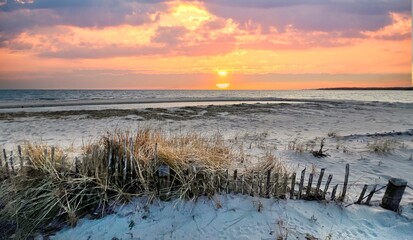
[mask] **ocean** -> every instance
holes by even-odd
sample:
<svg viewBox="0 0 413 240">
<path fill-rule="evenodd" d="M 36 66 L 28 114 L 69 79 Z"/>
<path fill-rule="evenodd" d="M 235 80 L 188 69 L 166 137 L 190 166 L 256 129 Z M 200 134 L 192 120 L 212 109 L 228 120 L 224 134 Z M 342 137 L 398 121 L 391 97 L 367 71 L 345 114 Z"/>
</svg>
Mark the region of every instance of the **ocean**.
<svg viewBox="0 0 413 240">
<path fill-rule="evenodd" d="M 156 106 L 161 107 L 176 106 L 170 103 L 181 103 L 177 106 L 211 103 L 229 104 L 233 103 L 253 101 L 261 101 L 265 102 L 272 101 L 285 101 L 289 102 L 294 101 L 338 101 L 387 102 L 413 103 L 413 91 L 391 90 L 293 90 L 244 91 L 224 90 L 116 90 L 0 90 L 0 109 L 13 109 L 49 107 L 57 108 L 61 107 L 76 106 L 76 109 L 82 109 L 82 106 L 97 106 L 111 105 L 111 108 L 122 108 L 132 104 L 153 104 L 157 104 Z"/>
</svg>

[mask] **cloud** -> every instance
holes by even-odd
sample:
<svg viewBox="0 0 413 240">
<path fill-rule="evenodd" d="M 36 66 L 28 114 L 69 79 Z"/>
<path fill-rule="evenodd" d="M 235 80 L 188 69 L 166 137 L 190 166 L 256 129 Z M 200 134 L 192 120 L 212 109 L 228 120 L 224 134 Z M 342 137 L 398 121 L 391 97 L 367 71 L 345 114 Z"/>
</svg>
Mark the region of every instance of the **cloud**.
<svg viewBox="0 0 413 240">
<path fill-rule="evenodd" d="M 91 59 L 140 56 L 187 57 L 226 55 L 236 51 L 252 50 L 273 52 L 278 51 L 330 48 L 355 45 L 366 39 L 404 40 L 410 36 L 410 16 L 395 12 L 383 14 L 365 14 L 351 13 L 345 9 L 339 10 L 339 5 L 361 7 L 367 1 L 356 2 L 340 0 L 331 2 L 324 1 L 235 1 L 225 0 L 221 2 L 215 1 L 206 3 L 189 1 L 180 2 L 116 0 L 54 1 L 38 0 L 31 3 L 22 4 L 13 1 L 14 10 L 9 6 L 8 11 L 0 11 L 0 46 L 14 51 L 25 52 L 44 58 L 79 59 Z M 378 0 L 383 8 L 390 5 L 385 0 Z M 403 7 L 392 7 L 399 9 Z"/>
<path fill-rule="evenodd" d="M 376 31 L 366 31 L 362 32 L 362 34 L 369 37 L 378 39 L 393 40 L 403 40 L 411 38 L 411 28 L 412 26 L 411 19 L 410 15 L 406 15 L 394 13 L 390 13 L 389 15 L 392 20 L 392 23 Z"/>
<path fill-rule="evenodd" d="M 158 27 L 156 34 L 152 39 L 153 42 L 158 43 L 164 43 L 168 45 L 175 45 L 183 40 L 183 35 L 188 31 L 185 27 L 179 26 L 176 26 L 172 27 Z"/>
<path fill-rule="evenodd" d="M 114 1 L 104 0 L 67 0 L 63 1 L 53 0 L 38 0 L 31 3 L 22 4 L 15 1 L 8 1 L 6 5 L 0 6 L 0 33 L 12 37 L 15 33 L 19 33 L 34 27 L 48 27 L 60 25 L 68 25 L 82 27 L 88 27 L 101 28 L 126 24 L 135 25 L 140 25 L 157 20 L 152 16 L 160 11 L 164 10 L 168 7 L 161 3 L 146 4 L 145 1 L 124 1 L 118 0 Z"/>
</svg>

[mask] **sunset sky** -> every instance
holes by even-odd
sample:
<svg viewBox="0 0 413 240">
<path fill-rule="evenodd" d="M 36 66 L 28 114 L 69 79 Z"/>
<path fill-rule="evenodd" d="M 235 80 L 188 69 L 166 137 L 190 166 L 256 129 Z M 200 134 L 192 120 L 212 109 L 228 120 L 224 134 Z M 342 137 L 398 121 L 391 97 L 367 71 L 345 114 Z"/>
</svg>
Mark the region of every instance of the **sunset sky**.
<svg viewBox="0 0 413 240">
<path fill-rule="evenodd" d="M 327 87 L 411 86 L 412 53 L 411 0 L 216 0 L 202 1 L 116 0 L 0 0 L 0 88 L 105 89 L 215 89 L 219 86 L 227 86 L 231 89 L 299 89 Z"/>
</svg>

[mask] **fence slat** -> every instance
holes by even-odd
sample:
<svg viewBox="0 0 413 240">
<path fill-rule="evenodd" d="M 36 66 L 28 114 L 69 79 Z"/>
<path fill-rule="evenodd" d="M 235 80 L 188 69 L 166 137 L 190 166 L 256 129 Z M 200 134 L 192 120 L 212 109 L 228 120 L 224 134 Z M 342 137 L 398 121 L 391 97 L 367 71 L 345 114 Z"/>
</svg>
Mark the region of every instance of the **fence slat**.
<svg viewBox="0 0 413 240">
<path fill-rule="evenodd" d="M 282 190 L 283 191 L 282 194 L 282 198 L 285 199 L 287 194 L 288 180 L 288 175 L 286 172 L 284 175 L 283 187 Z"/>
<path fill-rule="evenodd" d="M 324 190 L 322 194 L 322 198 L 325 199 L 325 196 L 328 190 L 328 189 L 333 177 L 334 176 L 330 174 L 328 177 Z"/>
<path fill-rule="evenodd" d="M 229 175 L 229 171 L 227 168 L 226 173 L 226 178 L 225 189 L 227 194 L 228 194 L 230 190 L 229 187 L 229 180 L 230 182 Z"/>
<path fill-rule="evenodd" d="M 266 197 L 268 198 L 270 197 L 270 193 L 271 179 L 271 170 L 270 168 L 267 172 L 267 176 L 266 187 Z"/>
<path fill-rule="evenodd" d="M 241 180 L 241 192 L 243 196 L 244 194 L 244 175 L 242 175 Z"/>
<path fill-rule="evenodd" d="M 296 178 L 296 174 L 295 171 L 292 175 L 291 187 L 290 192 L 290 199 L 293 199 L 294 195 L 294 191 Z"/>
<path fill-rule="evenodd" d="M 365 203 L 366 205 L 370 205 L 370 202 L 376 190 L 377 185 L 374 185 L 368 196 L 368 197 Z"/>
<path fill-rule="evenodd" d="M 3 155 L 5 163 L 7 163 L 7 156 L 6 151 L 7 150 L 3 149 Z M 3 164 L 2 163 L 1 157 L 0 160 L 0 168 Z"/>
<path fill-rule="evenodd" d="M 55 148 L 54 145 L 51 149 L 51 163 L 54 167 L 55 165 L 55 158 L 54 160 L 55 156 Z"/>
<path fill-rule="evenodd" d="M 279 197 L 279 174 L 277 171 L 274 175 L 273 194 L 274 197 L 277 198 Z"/>
<path fill-rule="evenodd" d="M 310 172 L 309 177 L 306 193 L 306 198 L 309 198 L 311 194 L 311 189 L 313 178 L 313 173 L 311 173 Z"/>
<path fill-rule="evenodd" d="M 339 200 L 342 201 L 344 201 L 347 189 L 349 174 L 349 164 L 346 164 L 345 173 L 345 178 L 343 187 L 342 194 Z"/>
<path fill-rule="evenodd" d="M 233 175 L 234 185 L 233 189 L 234 193 L 238 193 L 238 182 L 237 169 L 235 169 Z"/>
<path fill-rule="evenodd" d="M 9 157 L 10 163 L 10 165 L 12 174 L 16 173 L 15 172 L 14 166 L 13 155 L 13 151 L 11 151 L 10 154 L 10 159 Z"/>
<path fill-rule="evenodd" d="M 127 165 L 128 167 L 127 159 L 128 161 L 127 156 L 127 143 L 126 138 L 125 138 L 123 150 L 123 160 L 124 164 L 123 169 L 123 184 L 127 183 L 126 182 L 127 172 Z"/>
<path fill-rule="evenodd" d="M 333 201 L 337 200 L 336 199 L 336 196 L 335 196 L 337 188 L 338 188 L 338 184 L 334 186 L 331 196 L 330 200 Z"/>
<path fill-rule="evenodd" d="M 368 186 L 369 185 L 365 184 L 359 197 L 356 203 L 357 204 L 361 204 L 361 203 L 363 199 Z"/>
<path fill-rule="evenodd" d="M 255 175 L 253 171 L 252 176 L 251 187 L 250 192 L 250 196 L 252 196 L 253 198 L 254 194 L 254 189 Z"/>
<path fill-rule="evenodd" d="M 133 182 L 134 175 L 135 171 L 133 159 L 134 157 L 134 146 L 133 139 L 131 136 L 129 139 L 129 148 L 130 154 L 129 158 L 130 164 L 130 174 L 131 182 Z"/>
<path fill-rule="evenodd" d="M 318 198 L 319 196 L 319 189 L 320 189 L 323 177 L 324 176 L 325 168 L 322 168 L 320 173 L 319 178 L 317 183 L 315 196 Z"/>
<path fill-rule="evenodd" d="M 303 186 L 305 174 L 306 168 L 304 168 L 301 173 L 300 183 L 299 186 L 298 195 L 298 199 L 301 199 L 302 195 Z"/>
<path fill-rule="evenodd" d="M 18 151 L 20 163 L 20 170 L 22 170 L 24 165 L 23 159 L 21 146 L 19 144 L 18 147 Z M 1 167 L 1 163 L 0 165 Z"/>
</svg>

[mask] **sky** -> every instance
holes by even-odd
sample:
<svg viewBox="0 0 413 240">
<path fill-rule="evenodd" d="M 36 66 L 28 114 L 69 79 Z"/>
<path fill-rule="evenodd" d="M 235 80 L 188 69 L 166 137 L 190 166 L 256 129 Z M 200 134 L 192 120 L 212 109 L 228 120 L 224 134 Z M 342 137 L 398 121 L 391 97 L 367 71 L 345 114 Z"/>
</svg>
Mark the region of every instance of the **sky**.
<svg viewBox="0 0 413 240">
<path fill-rule="evenodd" d="M 0 88 L 59 89 L 216 89 L 220 87 L 230 89 L 305 89 L 331 87 L 371 87 L 412 86 L 412 47 L 411 0 L 210 0 L 206 1 L 130 0 L 0 0 Z"/>
</svg>

